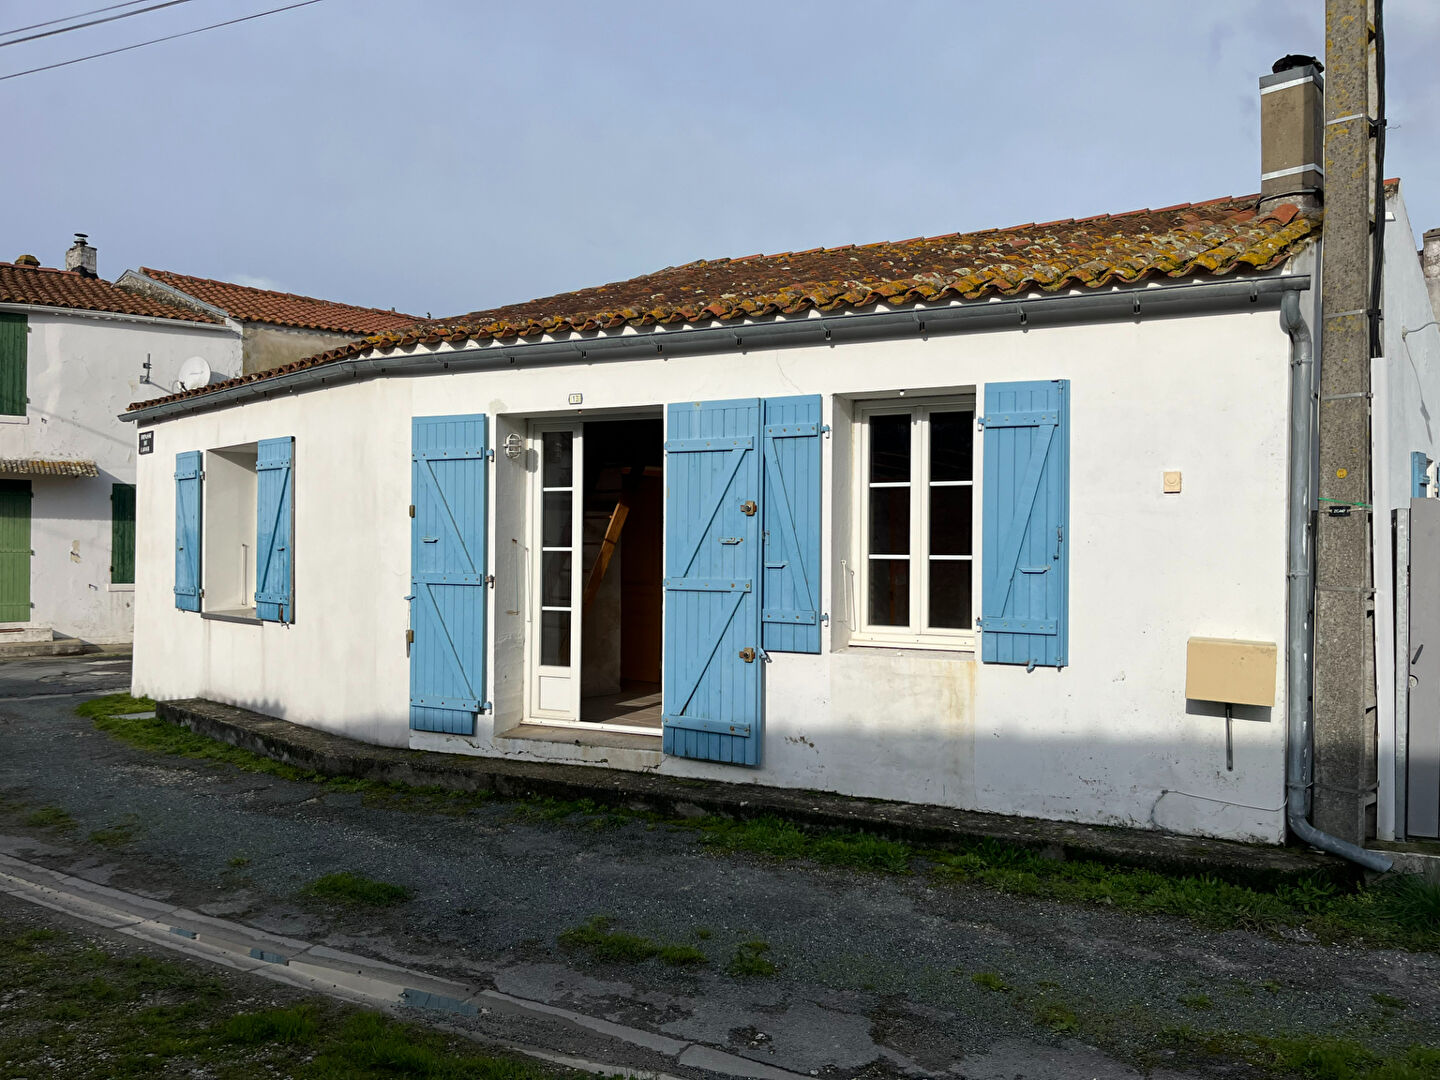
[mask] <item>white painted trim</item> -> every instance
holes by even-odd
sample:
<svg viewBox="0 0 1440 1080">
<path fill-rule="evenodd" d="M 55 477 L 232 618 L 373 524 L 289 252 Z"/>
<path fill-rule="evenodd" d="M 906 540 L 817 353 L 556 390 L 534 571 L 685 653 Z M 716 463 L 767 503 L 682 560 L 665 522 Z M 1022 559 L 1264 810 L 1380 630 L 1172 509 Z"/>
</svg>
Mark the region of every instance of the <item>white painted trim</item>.
<svg viewBox="0 0 1440 1080">
<path fill-rule="evenodd" d="M 112 582 L 107 584 L 107 591 L 113 593 L 133 593 L 135 590 L 135 583 L 116 583 Z"/>
<path fill-rule="evenodd" d="M 530 486 L 527 552 L 536 553 L 530 560 L 529 586 L 530 594 L 526 607 L 527 665 L 524 715 L 526 723 L 579 723 L 581 696 L 583 629 L 583 555 L 584 493 L 583 421 L 577 418 L 570 420 L 531 420 L 528 432 L 529 448 L 536 454 L 536 468 L 526 479 Z M 558 432 L 571 434 L 571 538 L 570 653 L 568 666 L 541 665 L 542 635 L 543 590 L 544 548 L 542 542 L 544 494 L 544 434 Z M 570 705 L 565 711 L 540 709 L 540 685 L 543 678 L 571 680 Z"/>
<path fill-rule="evenodd" d="M 1306 172 L 1315 172 L 1324 178 L 1324 169 L 1318 164 L 1310 163 L 1287 169 L 1262 173 L 1261 178 L 1262 182 L 1283 177 L 1300 174 Z"/>
<path fill-rule="evenodd" d="M 57 306 L 4 303 L 0 303 L 0 311 L 13 311 L 34 314 L 93 318 L 111 321 L 130 322 L 147 325 L 173 326 L 178 328 L 235 333 L 239 332 L 226 325 L 203 322 L 138 315 L 126 313 L 75 309 Z"/>
<path fill-rule="evenodd" d="M 525 721 L 529 725 L 576 730 L 582 729 L 598 733 L 641 735 L 661 738 L 664 729 L 604 722 L 532 718 Z"/>
<path fill-rule="evenodd" d="M 971 596 L 971 630 L 946 630 L 926 627 L 929 621 L 929 490 L 928 467 L 917 473 L 914 465 L 928 463 L 930 432 L 928 413 L 961 406 L 978 415 L 978 395 L 973 389 L 923 398 L 894 397 L 856 402 L 853 421 L 859 432 L 854 441 L 853 477 L 855 518 L 852 524 L 852 550 L 856 553 L 857 611 L 849 642 L 856 645 L 974 652 L 978 636 L 973 626 L 978 616 L 981 525 L 979 485 L 976 470 L 980 464 L 980 427 L 971 429 L 975 447 L 970 485 L 972 493 Z M 911 414 L 911 479 L 907 486 L 910 491 L 910 553 L 905 557 L 910 564 L 910 627 L 875 626 L 868 623 L 868 581 L 871 558 L 868 541 L 870 416 L 877 414 Z"/>
<path fill-rule="evenodd" d="M 1309 83 L 1317 83 L 1317 77 L 1313 74 L 1262 87 L 1260 91 L 1262 96 Z"/>
<path fill-rule="evenodd" d="M 28 425 L 30 421 L 29 415 L 0 415 L 0 424 L 9 424 Z"/>
</svg>

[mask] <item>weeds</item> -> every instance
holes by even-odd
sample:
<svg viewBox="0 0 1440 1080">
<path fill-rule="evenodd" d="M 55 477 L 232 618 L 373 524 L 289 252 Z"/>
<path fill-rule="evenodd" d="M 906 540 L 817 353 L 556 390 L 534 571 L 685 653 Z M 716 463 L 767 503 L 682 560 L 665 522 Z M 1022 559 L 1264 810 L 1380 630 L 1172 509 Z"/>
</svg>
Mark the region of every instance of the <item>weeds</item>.
<svg viewBox="0 0 1440 1080">
<path fill-rule="evenodd" d="M 1201 993 L 1181 995 L 1177 1000 L 1180 1004 L 1190 1009 L 1200 1011 L 1213 1009 L 1213 1001 L 1209 996 Z"/>
<path fill-rule="evenodd" d="M 774 976 L 778 970 L 774 962 L 767 958 L 771 948 L 767 942 L 755 940 L 739 944 L 726 968 L 726 972 L 733 976 L 743 978 L 761 978 Z"/>
<path fill-rule="evenodd" d="M 1408 1003 L 1402 999 L 1388 994 L 1376 992 L 1372 994 L 1371 997 L 1375 1004 L 1388 1009 L 1403 1010 L 1409 1007 Z"/>
<path fill-rule="evenodd" d="M 1076 1034 L 1080 1029 L 1080 1020 L 1076 1013 L 1070 1008 L 1062 1003 L 1054 1001 L 1041 1001 L 1034 1006 L 1032 1017 L 1035 1023 L 1045 1027 L 1057 1034 Z"/>
<path fill-rule="evenodd" d="M 1352 1040 L 1319 1036 L 1273 1036 L 1226 1032 L 1199 1032 L 1187 1027 L 1167 1029 L 1161 1036 L 1172 1045 L 1212 1057 L 1218 1056 L 1238 1059 L 1275 1076 L 1296 1076 L 1319 1080 L 1431 1080 L 1440 1075 L 1440 1050 L 1418 1045 L 1392 1054 L 1384 1054 L 1371 1050 Z"/>
<path fill-rule="evenodd" d="M 253 989 L 198 973 L 188 965 L 82 947 L 72 937 L 46 929 L 19 931 L 0 920 L 0 974 L 7 991 L 4 1026 L 0 1030 L 0 1057 L 8 1076 L 62 1075 L 80 1080 L 107 1080 L 119 1076 L 220 1076 L 240 1080 L 285 1076 L 311 1080 L 378 1080 L 402 1075 L 438 1080 L 558 1080 L 580 1075 L 479 1052 L 466 1038 L 439 1034 L 371 1012 L 316 999 L 256 1008 Z M 294 992 L 275 990 L 268 997 L 294 1000 Z"/>
<path fill-rule="evenodd" d="M 411 892 L 408 888 L 369 878 L 349 872 L 336 872 L 321 877 L 302 888 L 302 895 L 349 905 L 379 907 L 396 905 L 410 899 Z"/>
<path fill-rule="evenodd" d="M 1008 993 L 1010 988 L 997 973 L 990 971 L 981 971 L 973 973 L 970 979 L 974 985 L 984 990 L 1001 993 Z"/>
<path fill-rule="evenodd" d="M 77 822 L 70 813 L 62 808 L 53 806 L 46 806 L 31 812 L 22 820 L 25 825 L 36 828 L 49 828 L 61 831 L 68 831 L 77 828 Z"/>
<path fill-rule="evenodd" d="M 1129 913 L 1179 916 L 1212 928 L 1241 928 L 1268 932 L 1302 926 L 1324 941 L 1347 940 L 1388 947 L 1440 951 L 1440 886 L 1412 877 L 1347 891 L 1319 877 L 1296 879 L 1268 891 L 1234 884 L 1206 875 L 1178 875 L 1112 866 L 1085 860 L 1055 860 L 1022 848 L 984 839 L 942 853 L 856 831 L 805 828 L 772 816 L 740 821 L 716 817 L 668 822 L 673 827 L 698 831 L 701 843 L 713 849 L 885 874 L 909 874 L 919 865 L 939 879 L 968 883 L 1006 893 L 1080 904 L 1099 904 Z M 360 792 L 367 802 L 397 809 L 466 815 L 494 797 L 486 792 L 469 793 L 322 776 L 201 736 L 159 718 L 122 719 L 115 714 L 148 711 L 155 703 L 122 694 L 86 701 L 78 710 L 104 731 L 143 749 L 222 763 L 288 780 L 312 782 L 332 792 Z M 586 825 L 600 827 L 640 818 L 663 819 L 589 801 L 534 798 L 516 804 L 516 816 L 538 822 L 571 822 L 578 818 Z M 40 823 L 42 827 L 65 828 L 64 818 Z"/>
<path fill-rule="evenodd" d="M 101 846 L 114 848 L 125 846 L 132 842 L 139 830 L 138 820 L 133 815 L 129 815 L 123 820 L 113 825 L 92 831 L 88 837 L 91 842 Z"/>
<path fill-rule="evenodd" d="M 638 963 L 654 958 L 670 966 L 699 966 L 709 963 L 708 957 L 697 948 L 684 944 L 662 944 L 636 934 L 611 929 L 611 919 L 597 914 L 580 925 L 562 932 L 557 939 L 560 946 L 566 950 L 587 952 L 595 961 L 617 963 Z"/>
</svg>

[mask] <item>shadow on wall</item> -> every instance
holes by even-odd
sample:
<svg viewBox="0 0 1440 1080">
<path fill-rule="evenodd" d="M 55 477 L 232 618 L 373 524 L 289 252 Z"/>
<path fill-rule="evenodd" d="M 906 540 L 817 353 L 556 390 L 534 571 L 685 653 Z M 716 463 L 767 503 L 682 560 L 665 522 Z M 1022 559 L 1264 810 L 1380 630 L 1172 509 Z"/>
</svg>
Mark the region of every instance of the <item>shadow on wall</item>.
<svg viewBox="0 0 1440 1080">
<path fill-rule="evenodd" d="M 899 735 L 893 718 L 861 724 L 770 716 L 763 767 L 756 769 L 667 758 L 667 772 L 733 783 L 755 783 L 996 813 L 1270 843 L 1284 839 L 1284 739 L 1270 708 L 1234 707 L 1234 770 L 1226 769 L 1224 705 L 1189 701 L 1179 735 L 1169 722 L 1128 738 L 1098 737 L 1082 730 L 1095 724 L 1094 718 L 1055 718 L 1072 730 L 1038 738 L 1032 733 L 1001 737 L 992 733 L 946 738 L 957 729 L 951 717 L 913 715 Z M 369 714 L 340 727 L 310 723 L 314 729 L 353 738 L 364 732 L 396 736 L 375 744 L 407 748 L 411 733 L 403 718 Z M 594 765 L 594 760 L 582 760 L 578 743 L 546 744 L 555 756 L 536 756 L 533 744 L 517 740 L 502 757 Z M 226 703 L 270 717 L 288 719 L 284 705 L 271 698 Z M 482 713 L 477 722 L 477 749 L 483 749 L 492 720 Z M 607 767 L 626 768 L 624 758 L 609 751 Z"/>
</svg>

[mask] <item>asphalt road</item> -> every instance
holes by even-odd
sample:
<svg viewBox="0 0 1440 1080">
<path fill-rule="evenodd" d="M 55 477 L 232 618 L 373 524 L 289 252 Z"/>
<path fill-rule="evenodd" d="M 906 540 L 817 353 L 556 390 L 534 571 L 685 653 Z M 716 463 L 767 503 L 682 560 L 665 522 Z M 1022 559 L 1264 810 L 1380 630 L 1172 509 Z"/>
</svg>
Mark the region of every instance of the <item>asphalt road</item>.
<svg viewBox="0 0 1440 1080">
<path fill-rule="evenodd" d="M 126 687 L 125 660 L 105 657 L 0 663 L 0 853 L 277 933 L 302 938 L 675 1038 L 721 1047 L 761 1064 L 818 1076 L 1109 1077 L 1178 1075 L 1206 1065 L 1168 1051 L 1166 1029 L 1351 1036 L 1381 1049 L 1440 1042 L 1440 957 L 1201 929 L 1185 920 L 1037 901 L 929 879 L 790 865 L 705 850 L 692 832 L 632 821 L 617 824 L 542 821 L 513 804 L 494 802 L 460 816 L 366 804 L 362 796 L 132 749 L 73 714 L 85 696 Z M 657 962 L 596 964 L 559 948 L 556 935 L 594 915 L 607 915 L 618 929 L 699 947 L 712 961 L 700 969 L 672 969 Z M 415 898 L 396 908 L 366 915 L 337 911 L 297 895 L 306 882 L 342 869 L 409 887 Z M 735 978 L 723 970 L 738 945 L 763 940 L 780 969 L 773 978 Z M 63 808 L 78 823 L 72 829 L 38 828 L 25 819 L 45 805 Z M 119 848 L 93 842 L 91 832 L 125 825 L 132 838 Z M 1047 1002 L 1063 1006 L 1076 1020 L 1057 1033 L 1042 1016 Z M 995 972 L 1009 990 L 985 990 L 971 975 Z M 557 1050 L 599 1053 L 582 1043 Z"/>
</svg>

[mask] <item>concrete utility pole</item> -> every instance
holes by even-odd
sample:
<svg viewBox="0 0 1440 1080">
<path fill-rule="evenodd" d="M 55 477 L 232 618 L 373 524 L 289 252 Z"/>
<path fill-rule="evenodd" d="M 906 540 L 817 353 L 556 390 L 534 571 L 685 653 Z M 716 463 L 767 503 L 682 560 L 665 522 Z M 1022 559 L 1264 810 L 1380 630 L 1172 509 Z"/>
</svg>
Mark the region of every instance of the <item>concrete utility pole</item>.
<svg viewBox="0 0 1440 1080">
<path fill-rule="evenodd" d="M 1375 183 L 1372 138 L 1375 97 L 1372 87 L 1372 0 L 1326 0 L 1325 179 L 1319 427 L 1318 520 L 1316 529 L 1314 683 L 1315 760 L 1312 821 L 1321 831 L 1360 845 L 1371 830 L 1376 777 L 1373 596 L 1370 544 L 1371 530 L 1370 336 L 1372 227 L 1383 227 L 1384 205 L 1373 206 Z"/>
</svg>

